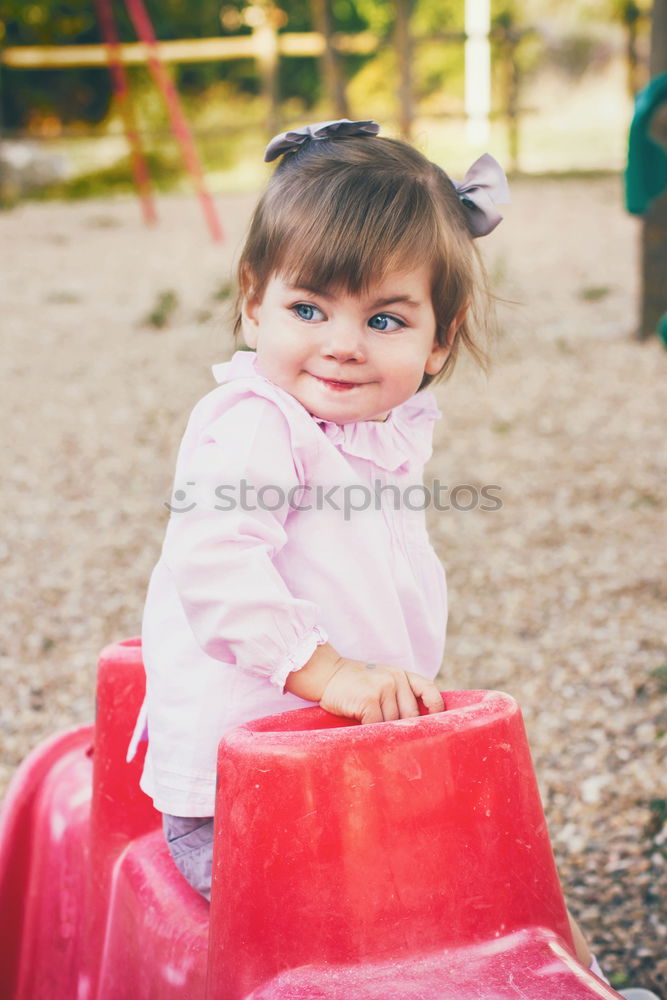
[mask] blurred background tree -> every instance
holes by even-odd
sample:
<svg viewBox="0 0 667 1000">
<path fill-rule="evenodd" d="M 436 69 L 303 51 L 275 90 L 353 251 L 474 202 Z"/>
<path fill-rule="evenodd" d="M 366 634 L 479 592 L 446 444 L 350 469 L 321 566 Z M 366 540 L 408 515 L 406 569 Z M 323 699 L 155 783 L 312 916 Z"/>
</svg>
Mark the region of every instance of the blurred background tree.
<svg viewBox="0 0 667 1000">
<path fill-rule="evenodd" d="M 637 24 L 649 0 L 575 0 L 566 6 L 556 0 L 494 0 L 492 8 L 495 25 L 512 41 L 514 58 L 523 77 L 545 57 L 559 63 L 561 69 L 574 75 L 604 59 L 606 50 L 595 25 L 624 23 L 628 34 L 628 72 L 634 82 L 638 67 Z M 332 35 L 371 31 L 381 42 L 375 54 L 344 54 L 339 57 L 341 72 L 356 97 L 385 104 L 393 97 L 392 76 L 397 73 L 396 51 L 390 43 L 395 27 L 397 4 L 391 0 L 281 0 L 282 30 L 298 32 L 322 30 L 323 16 Z M 104 69 L 85 68 L 65 70 L 14 70 L 2 89 L 3 122 L 6 129 L 27 128 L 42 116 L 50 116 L 65 124 L 102 122 L 109 109 L 111 95 L 108 77 Z M 412 34 L 420 39 L 413 67 L 414 100 L 426 103 L 423 110 L 453 111 L 463 86 L 463 46 L 442 44 L 443 36 L 463 31 L 463 4 L 458 0 L 409 0 Z M 102 42 L 92 0 L 0 0 L 0 44 L 4 46 L 52 45 Z M 251 30 L 250 4 L 242 0 L 197 0 L 196 5 L 177 0 L 145 0 L 157 37 L 162 40 L 248 34 Z M 241 95 L 257 95 L 262 83 L 253 59 L 181 64 L 174 69 L 177 86 L 185 95 L 203 95 L 221 80 Z M 324 95 L 321 65 L 315 57 L 285 57 L 280 60 L 278 87 L 282 99 L 306 110 L 318 105 Z M 122 41 L 137 40 L 122 2 L 114 4 Z"/>
<path fill-rule="evenodd" d="M 2 120 L 6 128 L 28 127 L 39 117 L 53 116 L 64 123 L 80 120 L 95 122 L 102 120 L 107 113 L 111 92 L 108 72 L 92 68 L 64 74 L 61 70 L 17 70 L 12 72 L 11 84 L 6 80 L 2 90 Z M 53 45 L 98 42 L 100 38 L 92 0 L 70 0 L 64 3 L 47 0 L 36 2 L 29 0 L 0 0 L 0 42 L 3 46 L 16 45 Z"/>
<path fill-rule="evenodd" d="M 11 85 L 4 85 L 2 94 L 3 121 L 6 128 L 26 128 L 40 115 L 52 115 L 65 124 L 77 121 L 101 122 L 109 110 L 111 95 L 108 73 L 104 69 L 84 68 L 61 70 L 12 70 Z M 78 44 L 102 42 L 92 0 L 0 0 L 0 45 L 7 46 Z M 198 0 L 194 5 L 179 0 L 146 0 L 146 7 L 159 40 L 248 34 L 251 30 L 248 10 L 252 5 L 241 0 Z M 258 94 L 260 81 L 254 59 L 182 64 L 174 68 L 177 85 L 184 94 L 202 95 L 218 81 L 227 81 L 242 94 Z M 390 25 L 389 4 L 376 0 L 338 0 L 331 9 L 333 31 L 350 33 L 371 29 L 383 34 Z M 317 60 L 313 57 L 283 58 L 280 65 L 280 93 L 286 100 L 297 96 L 306 108 L 317 103 L 321 95 L 321 83 Z M 314 31 L 314 0 L 287 0 L 283 25 L 293 32 Z M 114 8 L 122 42 L 136 41 L 136 37 L 123 4 L 117 2 Z M 367 57 L 348 56 L 345 62 L 345 75 L 354 74 Z"/>
<path fill-rule="evenodd" d="M 264 17 L 281 36 L 320 31 L 329 41 L 325 55 L 281 53 L 270 65 L 252 57 L 172 63 L 170 67 L 214 187 L 252 186 L 258 178 L 237 165 L 255 161 L 267 128 L 276 131 L 302 120 L 343 116 L 378 118 L 389 132 L 407 132 L 406 119 L 414 118 L 414 136 L 427 135 L 432 154 L 462 167 L 473 153 L 461 142 L 464 88 L 464 4 L 459 0 L 196 0 L 144 0 L 158 40 L 250 37 Z M 492 0 L 493 106 L 493 149 L 515 169 L 621 168 L 633 93 L 646 82 L 648 57 L 647 29 L 651 0 Z M 0 121 L 3 136 L 47 138 L 69 159 L 74 177 L 105 170 L 125 190 L 132 186 L 107 67 L 28 69 L 0 65 Z M 102 43 L 94 0 L 0 0 L 0 48 Z M 182 178 L 180 159 L 171 136 L 163 102 L 144 65 L 130 65 L 128 71 L 137 120 L 156 180 L 171 186 Z M 137 41 L 122 0 L 113 0 L 121 41 Z M 65 149 L 65 137 L 79 137 Z M 366 38 L 368 45 L 349 44 Z"/>
</svg>

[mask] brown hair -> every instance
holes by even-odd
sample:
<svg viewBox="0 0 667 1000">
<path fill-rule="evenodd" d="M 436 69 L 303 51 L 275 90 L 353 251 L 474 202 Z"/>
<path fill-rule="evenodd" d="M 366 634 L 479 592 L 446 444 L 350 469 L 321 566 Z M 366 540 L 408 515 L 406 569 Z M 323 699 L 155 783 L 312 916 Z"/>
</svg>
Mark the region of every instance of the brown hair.
<svg viewBox="0 0 667 1000">
<path fill-rule="evenodd" d="M 308 140 L 295 150 L 284 155 L 254 213 L 239 263 L 239 296 L 235 334 L 240 331 L 240 304 L 247 295 L 261 296 L 274 273 L 297 286 L 338 288 L 357 295 L 391 271 L 413 269 L 416 262 L 430 266 L 432 274 L 431 295 L 437 322 L 437 342 L 445 345 L 450 327 L 458 315 L 465 314 L 440 376 L 425 375 L 420 388 L 452 370 L 461 343 L 484 369 L 488 358 L 473 336 L 475 321 L 488 318 L 490 300 L 484 268 L 467 228 L 465 212 L 453 185 L 444 171 L 406 143 L 393 139 L 362 136 L 342 139 Z"/>
</svg>

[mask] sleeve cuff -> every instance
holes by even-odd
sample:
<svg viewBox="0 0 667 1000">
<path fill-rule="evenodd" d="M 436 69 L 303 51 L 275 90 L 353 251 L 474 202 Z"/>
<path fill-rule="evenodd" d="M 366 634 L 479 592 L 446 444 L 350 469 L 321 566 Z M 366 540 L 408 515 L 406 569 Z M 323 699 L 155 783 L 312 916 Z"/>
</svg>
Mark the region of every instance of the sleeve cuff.
<svg viewBox="0 0 667 1000">
<path fill-rule="evenodd" d="M 145 697 L 137 718 L 126 756 L 126 762 L 130 763 L 136 755 L 140 743 L 148 741 L 147 718 L 147 705 Z"/>
<path fill-rule="evenodd" d="M 288 674 L 303 667 L 318 646 L 327 642 L 328 638 L 325 632 L 315 625 L 306 635 L 300 638 L 294 648 L 271 675 L 271 682 L 283 692 Z"/>
</svg>

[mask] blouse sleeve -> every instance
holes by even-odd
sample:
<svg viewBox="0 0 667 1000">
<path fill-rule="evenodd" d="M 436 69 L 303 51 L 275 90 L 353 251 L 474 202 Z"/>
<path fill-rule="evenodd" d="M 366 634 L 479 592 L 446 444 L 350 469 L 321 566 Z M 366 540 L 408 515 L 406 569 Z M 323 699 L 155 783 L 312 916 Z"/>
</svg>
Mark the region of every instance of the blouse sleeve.
<svg viewBox="0 0 667 1000">
<path fill-rule="evenodd" d="M 268 679 L 282 690 L 289 672 L 302 666 L 327 636 L 317 624 L 321 611 L 315 603 L 293 596 L 275 566 L 274 558 L 287 541 L 285 523 L 292 507 L 297 506 L 301 483 L 294 457 L 287 420 L 276 405 L 263 397 L 250 396 L 236 402 L 209 425 L 189 449 L 185 441 L 179 457 L 175 496 L 184 498 L 173 505 L 162 556 L 171 575 L 195 639 L 208 655 Z"/>
</svg>

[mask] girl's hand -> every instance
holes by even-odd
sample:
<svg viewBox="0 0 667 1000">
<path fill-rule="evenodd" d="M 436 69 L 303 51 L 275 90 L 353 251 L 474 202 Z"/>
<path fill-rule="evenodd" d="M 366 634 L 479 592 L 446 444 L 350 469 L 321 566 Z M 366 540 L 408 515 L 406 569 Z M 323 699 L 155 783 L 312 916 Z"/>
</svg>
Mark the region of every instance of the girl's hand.
<svg viewBox="0 0 667 1000">
<path fill-rule="evenodd" d="M 341 658 L 335 671 L 326 684 L 320 699 L 320 706 L 333 714 L 359 720 L 363 724 L 420 716 L 417 698 L 421 698 L 429 713 L 443 711 L 443 699 L 436 687 L 431 681 L 417 674 L 390 666 Z"/>
<path fill-rule="evenodd" d="M 416 717 L 420 714 L 417 698 L 421 698 L 429 713 L 443 711 L 443 699 L 433 682 L 417 674 L 394 667 L 341 657 L 329 643 L 319 645 L 308 662 L 302 668 L 289 672 L 284 689 L 305 699 L 319 703 L 321 707 L 335 715 L 356 719 L 362 723 L 369 723 Z"/>
</svg>

